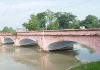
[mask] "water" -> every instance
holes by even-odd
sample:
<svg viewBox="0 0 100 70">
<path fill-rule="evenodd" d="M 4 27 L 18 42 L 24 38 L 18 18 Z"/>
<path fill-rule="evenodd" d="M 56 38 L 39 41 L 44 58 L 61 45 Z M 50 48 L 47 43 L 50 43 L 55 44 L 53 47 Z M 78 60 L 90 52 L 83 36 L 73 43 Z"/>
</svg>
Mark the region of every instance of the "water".
<svg viewBox="0 0 100 70">
<path fill-rule="evenodd" d="M 94 51 L 93 49 L 83 46 L 79 45 L 80 44 L 75 44 L 74 47 L 74 51 L 63 51 L 55 52 L 43 53 L 43 52 L 41 53 L 36 51 L 36 48 L 28 46 L 26 47 L 16 47 L 12 45 L 4 45 L 0 46 L 0 70 L 68 70 L 66 69 L 72 66 L 77 65 L 81 63 L 95 61 L 100 60 L 100 53 L 99 55 L 98 51 Z"/>
</svg>

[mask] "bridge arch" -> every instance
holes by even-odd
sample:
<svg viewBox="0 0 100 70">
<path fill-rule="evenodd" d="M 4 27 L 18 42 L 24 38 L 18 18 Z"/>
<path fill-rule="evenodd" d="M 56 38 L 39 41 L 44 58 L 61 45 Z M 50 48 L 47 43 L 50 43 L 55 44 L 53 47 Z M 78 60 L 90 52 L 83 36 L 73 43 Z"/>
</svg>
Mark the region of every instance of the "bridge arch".
<svg viewBox="0 0 100 70">
<path fill-rule="evenodd" d="M 3 43 L 8 44 L 14 44 L 14 40 L 12 38 L 6 37 L 5 39 L 4 37 Z"/>
<path fill-rule="evenodd" d="M 37 43 L 37 42 L 33 40 L 28 38 L 23 38 L 25 39 L 21 39 L 19 42 L 19 45 L 22 46 L 32 45 L 36 45 Z"/>
<path fill-rule="evenodd" d="M 48 45 L 48 50 L 55 50 L 59 49 L 57 50 L 64 49 L 62 50 L 66 49 L 70 49 L 69 50 L 74 48 L 75 45 L 78 44 L 81 46 L 83 45 L 88 47 L 89 46 L 85 44 L 77 41 L 72 41 L 63 40 L 59 41 L 53 42 Z"/>
</svg>

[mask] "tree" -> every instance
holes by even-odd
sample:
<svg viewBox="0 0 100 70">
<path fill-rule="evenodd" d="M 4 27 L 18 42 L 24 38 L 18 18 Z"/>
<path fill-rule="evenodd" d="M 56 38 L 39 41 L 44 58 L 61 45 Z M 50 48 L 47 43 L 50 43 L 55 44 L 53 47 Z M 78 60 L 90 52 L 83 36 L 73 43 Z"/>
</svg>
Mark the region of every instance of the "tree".
<svg viewBox="0 0 100 70">
<path fill-rule="evenodd" d="M 45 24 L 46 26 L 46 12 L 41 12 L 43 13 L 39 13 L 35 16 L 37 16 L 38 20 L 40 23 L 40 28 L 46 29 L 44 28 L 46 28 Z"/>
<path fill-rule="evenodd" d="M 46 29 L 50 29 L 48 28 L 47 28 L 50 23 L 51 25 L 50 26 L 53 24 L 51 23 L 55 23 L 55 17 L 54 12 L 53 12 L 49 10 L 47 10 L 47 11 L 39 13 L 35 15 L 33 14 L 31 15 L 29 20 L 27 21 L 29 22 L 25 22 L 23 25 L 24 27 L 30 31 L 31 30 L 35 30 Z M 52 27 L 50 27 L 50 28 L 51 28 Z"/>
<path fill-rule="evenodd" d="M 80 27 L 80 21 L 79 20 L 75 20 L 69 24 L 69 28 L 72 29 L 79 29 Z"/>
<path fill-rule="evenodd" d="M 30 18 L 27 23 L 26 21 L 23 25 L 24 27 L 30 31 L 33 30 L 39 30 L 40 26 L 40 22 L 39 22 L 37 17 L 33 14 L 30 16 Z"/>
<path fill-rule="evenodd" d="M 57 21 L 59 25 L 59 28 L 62 29 L 66 29 L 71 28 L 69 26 L 70 22 L 73 22 L 73 19 L 74 21 L 76 16 L 70 13 L 62 12 L 63 13 L 59 13 L 55 14 L 57 15 Z"/>
<path fill-rule="evenodd" d="M 89 16 L 86 16 L 85 20 L 81 21 L 80 24 L 81 26 L 85 26 L 85 28 L 99 28 L 100 27 L 99 20 L 96 16 L 92 15 L 87 15 Z"/>
<path fill-rule="evenodd" d="M 55 22 L 56 20 L 55 13 L 50 10 L 47 10 L 46 13 L 46 27 L 48 27 L 48 25 Z"/>
<path fill-rule="evenodd" d="M 100 18 L 98 21 L 99 27 L 100 29 Z"/>
<path fill-rule="evenodd" d="M 50 30 L 57 30 L 59 26 L 58 23 L 52 23 L 50 24 L 49 24 L 47 29 Z"/>
<path fill-rule="evenodd" d="M 80 21 L 76 19 L 76 16 L 71 13 L 63 12 L 57 12 L 55 13 L 50 10 L 47 10 L 47 11 L 39 13 L 35 15 L 33 14 L 31 15 L 29 20 L 23 24 L 24 27 L 30 31 L 33 30 L 42 30 L 49 29 L 47 30 L 62 29 L 79 29 L 81 25 L 82 26 L 85 26 L 87 28 L 100 28 L 100 18 L 99 20 L 96 16 L 90 15 L 86 16 L 86 18 L 84 20 Z"/>
<path fill-rule="evenodd" d="M 2 32 L 15 32 L 15 30 L 11 27 L 9 27 L 5 26 L 2 30 Z"/>
</svg>

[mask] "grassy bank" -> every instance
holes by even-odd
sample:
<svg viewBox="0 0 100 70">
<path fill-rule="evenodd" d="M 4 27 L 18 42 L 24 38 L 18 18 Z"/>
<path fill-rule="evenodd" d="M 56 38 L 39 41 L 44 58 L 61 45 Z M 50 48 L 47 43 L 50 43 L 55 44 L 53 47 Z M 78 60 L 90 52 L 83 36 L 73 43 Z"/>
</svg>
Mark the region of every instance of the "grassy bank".
<svg viewBox="0 0 100 70">
<path fill-rule="evenodd" d="M 93 62 L 85 64 L 83 64 L 79 66 L 69 69 L 72 70 L 100 70 L 100 61 L 96 62 Z"/>
</svg>

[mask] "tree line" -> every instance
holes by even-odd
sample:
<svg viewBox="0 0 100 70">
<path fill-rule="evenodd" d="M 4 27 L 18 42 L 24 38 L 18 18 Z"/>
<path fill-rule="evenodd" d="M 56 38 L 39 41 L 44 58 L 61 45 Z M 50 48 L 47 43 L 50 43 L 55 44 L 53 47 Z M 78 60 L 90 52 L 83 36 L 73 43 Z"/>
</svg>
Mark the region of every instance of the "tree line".
<svg viewBox="0 0 100 70">
<path fill-rule="evenodd" d="M 8 32 L 12 33 L 17 32 L 11 27 L 6 26 L 1 30 L 0 31 L 1 32 Z"/>
<path fill-rule="evenodd" d="M 82 26 L 83 26 L 87 29 L 92 28 L 100 28 L 100 19 L 97 17 L 93 15 L 90 15 L 86 16 L 84 20 L 78 20 L 76 15 L 71 14 L 73 13 L 63 12 L 56 12 L 56 13 L 50 10 L 47 10 L 47 11 L 39 13 L 35 14 L 37 15 L 33 14 L 31 15 L 27 22 L 23 23 L 23 26 L 30 31 L 33 30 L 51 30 L 66 29 L 78 29 Z"/>
<path fill-rule="evenodd" d="M 100 19 L 97 17 L 93 15 L 90 15 L 86 16 L 84 20 L 78 20 L 76 15 L 71 14 L 73 13 L 63 12 L 56 12 L 56 13 L 50 10 L 45 11 L 40 13 L 34 14 L 31 15 L 27 22 L 26 22 L 22 24 L 24 28 L 25 27 L 27 30 L 31 31 L 34 30 L 52 30 L 67 29 L 80 29 L 80 27 L 85 27 L 86 29 L 95 28 L 100 28 Z M 17 32 L 11 27 L 9 27 L 5 26 L 0 32 L 13 32 L 11 33 Z"/>
</svg>

